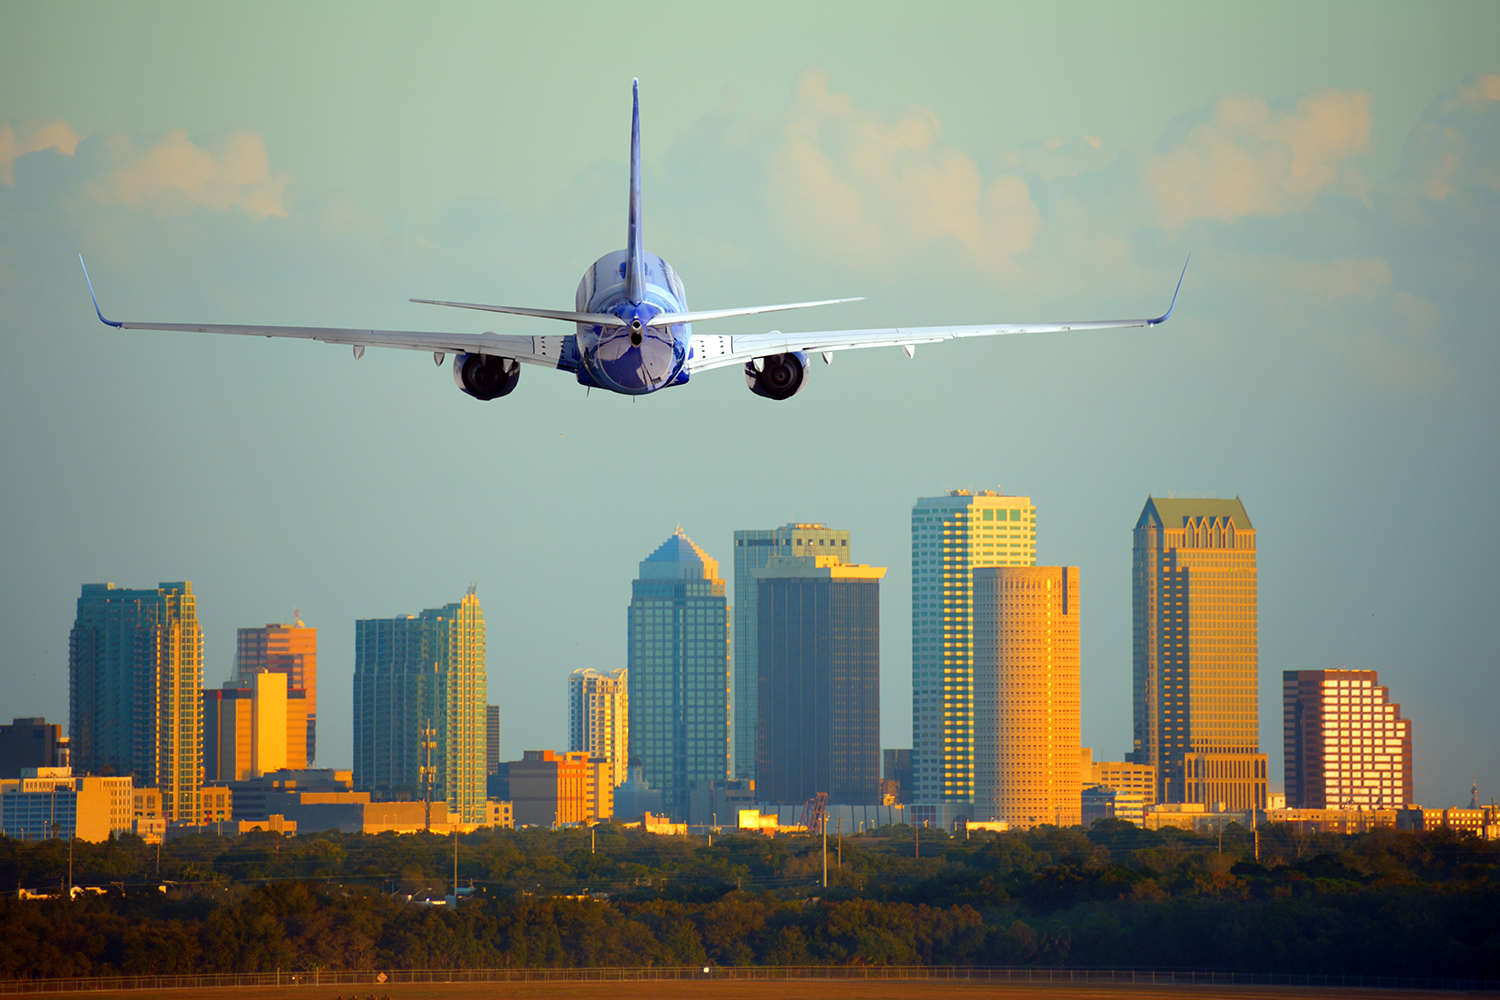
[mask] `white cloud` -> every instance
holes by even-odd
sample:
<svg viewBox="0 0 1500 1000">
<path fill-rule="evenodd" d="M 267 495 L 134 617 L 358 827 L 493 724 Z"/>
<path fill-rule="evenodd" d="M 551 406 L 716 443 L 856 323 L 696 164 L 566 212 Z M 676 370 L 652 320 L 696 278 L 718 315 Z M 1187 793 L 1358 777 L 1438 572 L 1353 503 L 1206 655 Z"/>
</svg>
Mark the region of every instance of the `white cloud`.
<svg viewBox="0 0 1500 1000">
<path fill-rule="evenodd" d="M 1309 208 L 1316 194 L 1342 177 L 1347 160 L 1370 150 L 1371 96 L 1363 91 L 1324 90 L 1302 97 L 1291 110 L 1273 110 L 1262 97 L 1223 97 L 1206 120 L 1193 127 L 1182 144 L 1163 155 L 1152 155 L 1145 170 L 1163 228 L 1174 231 L 1193 219 L 1205 218 L 1228 222 L 1250 215 L 1280 215 Z"/>
<path fill-rule="evenodd" d="M 933 112 L 913 107 L 891 120 L 856 106 L 847 94 L 830 93 L 828 73 L 813 68 L 800 77 L 769 164 L 769 199 L 781 227 L 804 243 L 859 264 L 887 262 L 897 254 L 955 245 L 983 267 L 1005 269 L 1013 255 L 1030 247 L 1041 222 L 1025 181 L 1012 173 L 986 179 L 973 158 L 941 142 L 941 126 Z"/>
<path fill-rule="evenodd" d="M 283 196 L 291 178 L 287 172 L 271 173 L 265 142 L 258 133 L 241 129 L 222 135 L 205 150 L 192 142 L 181 130 L 168 133 L 148 149 L 138 149 L 129 137 L 118 135 L 105 140 L 107 152 L 113 163 L 108 176 L 90 187 L 90 193 L 101 201 L 148 209 L 162 215 L 179 216 L 203 207 L 223 212 L 236 207 L 257 218 L 288 215 Z"/>
<path fill-rule="evenodd" d="M 0 182 L 11 187 L 15 186 L 13 167 L 15 160 L 22 156 L 53 148 L 63 155 L 73 156 L 80 138 L 72 127 L 62 120 L 55 120 L 30 120 L 23 123 L 18 130 L 8 122 L 0 123 Z"/>
</svg>

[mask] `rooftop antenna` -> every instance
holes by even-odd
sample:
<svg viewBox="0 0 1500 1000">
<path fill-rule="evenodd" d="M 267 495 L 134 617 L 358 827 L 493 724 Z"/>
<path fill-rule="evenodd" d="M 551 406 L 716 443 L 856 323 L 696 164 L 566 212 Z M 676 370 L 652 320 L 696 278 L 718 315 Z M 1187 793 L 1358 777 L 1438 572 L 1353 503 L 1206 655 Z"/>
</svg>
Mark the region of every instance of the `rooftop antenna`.
<svg viewBox="0 0 1500 1000">
<path fill-rule="evenodd" d="M 300 609 L 294 607 L 294 623 L 296 627 L 304 627 L 304 623 L 301 618 Z"/>
</svg>

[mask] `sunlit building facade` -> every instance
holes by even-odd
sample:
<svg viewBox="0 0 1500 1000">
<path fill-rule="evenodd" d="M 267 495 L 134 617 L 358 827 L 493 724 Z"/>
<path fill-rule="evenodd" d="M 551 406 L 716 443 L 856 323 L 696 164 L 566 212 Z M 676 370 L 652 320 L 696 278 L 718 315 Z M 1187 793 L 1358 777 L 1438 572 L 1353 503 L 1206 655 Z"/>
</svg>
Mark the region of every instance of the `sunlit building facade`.
<svg viewBox="0 0 1500 1000">
<path fill-rule="evenodd" d="M 1388 688 L 1379 685 L 1377 671 L 1334 669 L 1283 672 L 1283 725 L 1287 805 L 1291 808 L 1377 810 L 1409 807 L 1414 801 L 1411 721 L 1401 716 L 1400 705 L 1391 701 Z"/>
<path fill-rule="evenodd" d="M 1240 810 L 1266 807 L 1267 758 L 1258 749 L 1257 536 L 1240 499 L 1166 499 L 1149 497 L 1133 531 L 1133 657 L 1134 746 L 1130 761 L 1155 767 L 1159 803 L 1199 803 L 1210 809 Z"/>
<path fill-rule="evenodd" d="M 661 792 L 663 809 L 680 822 L 686 819 L 692 780 L 724 780 L 730 773 L 729 668 L 729 610 L 718 563 L 679 529 L 641 563 L 628 611 L 628 726 L 632 760 L 639 759 L 646 783 Z"/>
<path fill-rule="evenodd" d="M 969 815 L 976 796 L 973 571 L 981 567 L 1036 565 L 1036 509 L 1028 497 L 956 490 L 942 496 L 919 499 L 912 510 L 913 800 L 919 820 L 927 816 L 923 806 L 941 806 L 942 821 Z"/>
<path fill-rule="evenodd" d="M 629 736 L 628 689 L 628 668 L 621 668 L 606 674 L 592 669 L 581 668 L 573 671 L 568 680 L 569 751 L 584 753 L 609 760 L 611 787 L 624 783 L 627 777 Z"/>
<path fill-rule="evenodd" d="M 137 784 L 160 788 L 163 816 L 170 822 L 195 820 L 202 777 L 202 722 L 200 698 L 203 672 L 203 642 L 196 615 L 196 602 L 190 582 L 160 583 L 157 589 L 116 589 L 113 584 L 83 584 L 74 626 L 69 636 L 70 733 L 73 765 L 79 772 L 132 777 Z"/>
<path fill-rule="evenodd" d="M 1005 821 L 1018 830 L 1043 825 L 1073 826 L 1080 822 L 1080 628 L 1078 567 L 987 567 L 974 569 L 974 680 L 976 784 L 974 819 Z"/>
<path fill-rule="evenodd" d="M 287 690 L 306 692 L 288 697 L 301 701 L 302 723 L 289 719 L 290 726 L 305 726 L 305 750 L 292 755 L 288 767 L 311 767 L 316 758 L 317 680 L 317 630 L 296 617 L 293 624 L 268 624 L 262 627 L 238 629 L 234 679 L 247 688 L 256 674 L 266 671 L 287 675 Z"/>
<path fill-rule="evenodd" d="M 485 623 L 475 590 L 471 587 L 462 600 L 418 615 L 356 621 L 354 681 L 354 788 L 385 798 L 423 796 L 422 768 L 427 765 L 424 730 L 433 730 L 431 761 L 435 769 L 432 797 L 446 801 L 448 817 L 459 823 L 485 823 L 487 723 L 486 703 L 487 689 Z"/>
<path fill-rule="evenodd" d="M 755 780 L 757 775 L 758 677 L 758 591 L 753 572 L 767 565 L 772 556 L 791 557 L 837 558 L 840 563 L 852 563 L 849 531 L 829 528 L 825 524 L 793 522 L 777 528 L 734 531 L 734 602 L 732 653 L 733 661 L 733 724 L 731 728 L 734 777 Z"/>
</svg>

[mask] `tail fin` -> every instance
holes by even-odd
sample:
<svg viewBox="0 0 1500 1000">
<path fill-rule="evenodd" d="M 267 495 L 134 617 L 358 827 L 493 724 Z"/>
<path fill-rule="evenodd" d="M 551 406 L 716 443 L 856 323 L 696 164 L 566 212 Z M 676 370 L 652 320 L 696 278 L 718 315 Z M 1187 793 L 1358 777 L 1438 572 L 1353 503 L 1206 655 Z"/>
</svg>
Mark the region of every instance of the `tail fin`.
<svg viewBox="0 0 1500 1000">
<path fill-rule="evenodd" d="M 645 266 L 641 227 L 640 129 L 639 119 L 638 78 L 633 83 L 633 105 L 630 161 L 630 184 L 626 271 L 626 297 L 633 302 L 643 301 L 645 291 Z"/>
</svg>

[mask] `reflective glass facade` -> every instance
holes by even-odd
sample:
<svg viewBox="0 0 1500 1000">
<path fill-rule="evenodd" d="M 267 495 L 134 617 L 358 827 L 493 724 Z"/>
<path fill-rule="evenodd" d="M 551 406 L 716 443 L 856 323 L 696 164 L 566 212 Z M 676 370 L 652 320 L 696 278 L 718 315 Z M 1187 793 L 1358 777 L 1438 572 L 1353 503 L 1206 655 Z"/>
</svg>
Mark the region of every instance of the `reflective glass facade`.
<svg viewBox="0 0 1500 1000">
<path fill-rule="evenodd" d="M 70 732 L 73 765 L 78 771 L 131 776 L 141 784 L 160 788 L 163 814 L 169 822 L 196 820 L 201 782 L 203 644 L 190 582 L 160 583 L 157 589 L 123 590 L 106 583 L 83 585 L 69 647 L 70 695 Z"/>
<path fill-rule="evenodd" d="M 1036 510 L 1028 497 L 956 490 L 944 496 L 919 499 L 912 512 L 913 803 L 952 804 L 955 808 L 942 814 L 965 815 L 975 796 L 974 665 L 972 571 L 980 566 L 1033 566 L 1036 558 Z"/>
<path fill-rule="evenodd" d="M 734 553 L 733 714 L 732 738 L 733 770 L 735 778 L 755 780 L 757 770 L 758 682 L 757 587 L 752 571 L 766 566 L 772 556 L 799 557 L 835 557 L 842 563 L 852 562 L 848 531 L 831 529 L 819 523 L 789 523 L 779 528 L 743 530 L 734 532 Z"/>
<path fill-rule="evenodd" d="M 631 760 L 639 760 L 650 787 L 661 790 L 663 809 L 681 823 L 686 818 L 691 780 L 725 780 L 730 768 L 729 667 L 729 609 L 718 564 L 679 529 L 640 565 L 640 576 L 632 584 L 632 597 L 628 611 L 628 707 Z"/>
<path fill-rule="evenodd" d="M 476 593 L 471 589 L 461 601 L 414 616 L 357 621 L 354 681 L 354 775 L 355 789 L 418 798 L 423 794 L 420 768 L 424 765 L 422 730 L 429 726 L 437 731 L 432 759 L 436 772 L 432 798 L 446 800 L 450 817 L 462 823 L 484 823 L 486 794 L 487 694 L 485 623 Z"/>
<path fill-rule="evenodd" d="M 795 805 L 825 791 L 836 804 L 878 804 L 880 800 L 879 691 L 879 583 L 886 570 L 877 567 L 837 565 L 832 557 L 780 557 L 756 572 L 758 587 L 759 696 L 757 799 Z"/>
<path fill-rule="evenodd" d="M 1133 565 L 1134 747 L 1131 762 L 1156 766 L 1159 802 L 1201 802 L 1211 807 L 1222 802 L 1230 809 L 1265 808 L 1265 757 L 1258 752 L 1258 662 L 1256 533 L 1239 499 L 1152 499 L 1148 499 L 1134 530 Z"/>
</svg>

